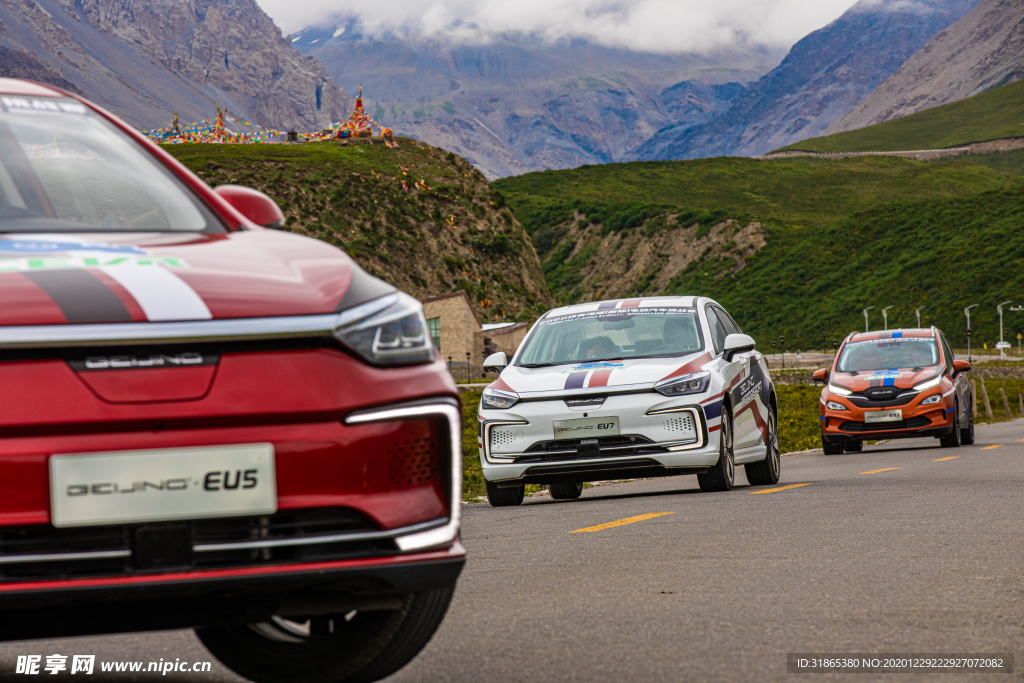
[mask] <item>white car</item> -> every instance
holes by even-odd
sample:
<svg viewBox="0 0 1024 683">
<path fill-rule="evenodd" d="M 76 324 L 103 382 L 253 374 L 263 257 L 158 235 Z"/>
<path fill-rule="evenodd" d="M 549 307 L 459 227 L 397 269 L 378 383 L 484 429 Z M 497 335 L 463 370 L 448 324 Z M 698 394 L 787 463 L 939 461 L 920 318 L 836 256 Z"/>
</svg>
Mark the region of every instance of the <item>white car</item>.
<svg viewBox="0 0 1024 683">
<path fill-rule="evenodd" d="M 609 479 L 696 474 L 702 491 L 729 491 L 734 485 L 736 464 L 744 464 L 748 481 L 755 486 L 779 482 L 778 403 L 765 359 L 722 306 L 706 297 L 679 296 L 596 302 L 548 310 L 532 328 L 510 362 L 503 352 L 488 356 L 484 367 L 501 371 L 499 377 L 483 393 L 478 414 L 478 441 L 488 499 L 492 506 L 518 505 L 523 500 L 525 484 L 546 484 L 553 499 L 575 499 L 581 495 L 583 482 Z"/>
</svg>

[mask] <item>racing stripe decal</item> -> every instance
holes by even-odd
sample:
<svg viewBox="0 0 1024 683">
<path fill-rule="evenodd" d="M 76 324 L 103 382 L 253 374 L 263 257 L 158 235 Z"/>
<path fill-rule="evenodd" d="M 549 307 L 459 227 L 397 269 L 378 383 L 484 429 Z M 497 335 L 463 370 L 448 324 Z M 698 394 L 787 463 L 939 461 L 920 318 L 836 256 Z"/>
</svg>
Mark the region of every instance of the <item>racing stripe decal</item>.
<svg viewBox="0 0 1024 683">
<path fill-rule="evenodd" d="M 704 354 L 682 366 L 662 379 L 667 379 L 691 373 L 700 369 L 706 364 L 710 362 L 713 358 L 710 352 L 705 352 Z"/>
<path fill-rule="evenodd" d="M 565 384 L 564 389 L 579 389 L 584 388 L 585 380 L 590 371 L 585 371 L 583 372 L 573 372 L 568 375 Z"/>
<path fill-rule="evenodd" d="M 598 310 L 606 310 L 618 308 L 617 307 L 619 303 L 617 300 L 613 302 L 603 302 L 598 306 Z"/>
<path fill-rule="evenodd" d="M 604 387 L 608 385 L 609 377 L 613 370 L 614 369 L 604 369 L 595 371 L 591 374 L 589 382 L 587 384 L 588 387 Z"/>
<path fill-rule="evenodd" d="M 62 310 L 45 291 L 19 271 L 11 273 L 0 273 L 0 291 L 3 297 L 0 307 L 0 326 L 13 325 L 54 325 L 63 324 L 67 322 Z"/>
<path fill-rule="evenodd" d="M 89 271 L 118 297 L 125 306 L 135 322 L 146 322 L 147 318 L 143 310 L 138 303 L 122 285 L 99 269 Z"/>
<path fill-rule="evenodd" d="M 103 272 L 123 286 L 140 305 L 148 320 L 153 322 L 164 321 L 212 319 L 212 315 L 201 297 L 186 283 L 171 271 L 159 266 L 144 266 L 124 264 L 102 268 Z"/>
<path fill-rule="evenodd" d="M 46 292 L 61 309 L 68 323 L 111 323 L 132 322 L 133 318 L 124 304 L 114 293 L 92 274 L 82 269 L 66 269 L 62 270 L 43 270 L 26 272 L 25 275 Z"/>
<path fill-rule="evenodd" d="M 632 308 L 640 306 L 641 301 L 639 298 L 634 300 L 629 300 L 625 301 L 621 304 L 621 308 Z"/>
<path fill-rule="evenodd" d="M 499 376 L 490 386 L 492 388 L 505 391 L 514 392 L 515 390 L 511 387 Z"/>
<path fill-rule="evenodd" d="M 718 400 L 704 406 L 704 410 L 706 418 L 708 421 L 721 417 L 723 405 L 723 400 Z"/>
</svg>

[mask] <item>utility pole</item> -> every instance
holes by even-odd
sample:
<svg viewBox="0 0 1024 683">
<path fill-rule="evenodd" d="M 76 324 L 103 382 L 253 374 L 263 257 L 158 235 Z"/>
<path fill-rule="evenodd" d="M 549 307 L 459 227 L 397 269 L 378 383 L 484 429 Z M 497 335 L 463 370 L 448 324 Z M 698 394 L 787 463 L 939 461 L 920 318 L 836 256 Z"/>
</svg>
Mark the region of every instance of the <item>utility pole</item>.
<svg viewBox="0 0 1024 683">
<path fill-rule="evenodd" d="M 1022 336 L 1019 332 L 1017 336 L 1018 344 L 1018 356 L 1021 357 L 1021 342 Z M 1017 312 L 1024 311 L 1024 307 L 1011 307 L 1010 310 Z"/>
<path fill-rule="evenodd" d="M 974 304 L 965 308 L 964 311 L 967 321 L 967 325 L 966 329 L 968 345 L 968 362 L 972 361 L 971 360 L 971 331 L 972 333 L 970 322 L 970 310 L 979 304 Z"/>
<path fill-rule="evenodd" d="M 785 368 L 785 336 L 780 335 L 779 339 L 782 353 L 782 368 Z"/>
<path fill-rule="evenodd" d="M 915 309 L 915 313 L 917 318 L 917 326 L 920 330 L 921 326 L 920 315 L 920 311 L 925 307 L 923 306 L 922 306 Z"/>
<path fill-rule="evenodd" d="M 875 307 L 873 305 L 863 309 L 863 313 L 865 320 L 865 332 L 870 332 L 868 321 L 868 311 Z"/>
<path fill-rule="evenodd" d="M 884 308 L 883 307 L 882 313 L 884 321 L 884 328 L 887 332 L 888 329 L 887 324 L 887 311 L 895 306 L 889 306 Z"/>
<path fill-rule="evenodd" d="M 1004 349 L 1010 345 L 1003 340 L 1003 314 L 1002 309 L 1003 305 L 1011 303 L 1011 301 L 1005 301 L 997 306 L 997 311 L 999 315 L 1000 323 L 1000 340 L 996 347 L 1000 349 L 1000 357 L 1001 359 L 1005 358 Z"/>
</svg>

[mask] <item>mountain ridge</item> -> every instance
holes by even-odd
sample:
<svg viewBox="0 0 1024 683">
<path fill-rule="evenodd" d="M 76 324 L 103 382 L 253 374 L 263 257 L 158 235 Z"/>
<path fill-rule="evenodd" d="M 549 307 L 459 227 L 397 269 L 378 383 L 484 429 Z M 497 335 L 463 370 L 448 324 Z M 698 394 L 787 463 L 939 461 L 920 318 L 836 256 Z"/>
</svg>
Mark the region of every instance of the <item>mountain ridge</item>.
<svg viewBox="0 0 1024 683">
<path fill-rule="evenodd" d="M 187 121 L 211 118 L 218 101 L 236 116 L 264 125 L 318 130 L 348 113 L 352 101 L 329 77 L 318 62 L 306 58 L 283 41 L 280 31 L 253 0 L 22 0 L 0 4 L 0 46 L 10 51 L 19 73 L 28 73 L 30 64 L 39 64 L 33 73 L 56 86 L 69 83 L 92 100 L 117 113 L 136 128 L 166 127 L 176 111 Z"/>
<path fill-rule="evenodd" d="M 798 140 L 819 135 L 848 112 L 937 32 L 963 16 L 978 0 L 935 0 L 908 4 L 900 0 L 861 0 L 837 20 L 797 42 L 780 65 L 749 87 L 719 116 L 696 126 L 679 126 L 639 145 L 628 157 L 639 160 L 689 159 L 725 155 L 756 156 Z"/>
<path fill-rule="evenodd" d="M 1024 5 L 1017 0 L 983 0 L 968 15 L 936 35 L 873 92 L 825 132 L 830 135 L 877 124 L 969 97 L 990 88 L 1024 79 Z"/>
</svg>

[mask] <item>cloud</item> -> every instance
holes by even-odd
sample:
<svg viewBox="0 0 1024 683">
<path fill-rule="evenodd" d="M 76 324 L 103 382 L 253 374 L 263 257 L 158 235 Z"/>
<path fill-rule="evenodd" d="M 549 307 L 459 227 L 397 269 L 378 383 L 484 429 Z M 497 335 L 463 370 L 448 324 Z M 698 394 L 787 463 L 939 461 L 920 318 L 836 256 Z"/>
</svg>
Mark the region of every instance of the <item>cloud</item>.
<svg viewBox="0 0 1024 683">
<path fill-rule="evenodd" d="M 744 43 L 784 48 L 835 19 L 854 4 L 852 0 L 518 0 L 326 0 L 256 0 L 287 34 L 311 25 L 321 25 L 333 17 L 357 18 L 363 34 L 374 36 L 392 33 L 419 37 L 485 40 L 488 34 L 515 32 L 538 35 L 548 39 L 584 38 L 603 45 L 644 51 L 706 53 Z"/>
</svg>

